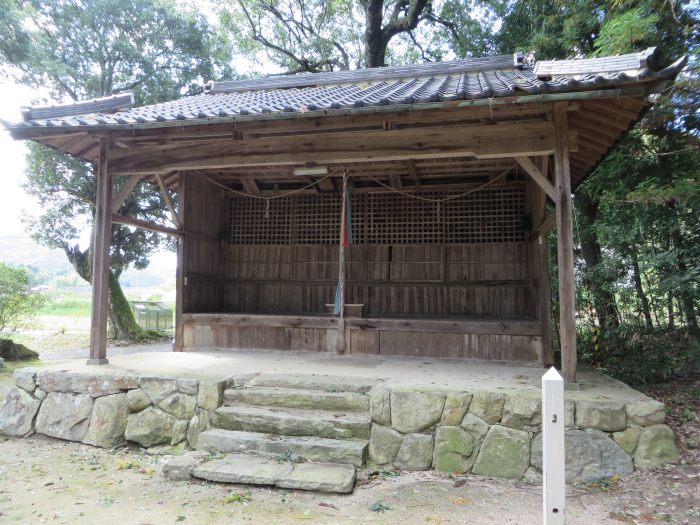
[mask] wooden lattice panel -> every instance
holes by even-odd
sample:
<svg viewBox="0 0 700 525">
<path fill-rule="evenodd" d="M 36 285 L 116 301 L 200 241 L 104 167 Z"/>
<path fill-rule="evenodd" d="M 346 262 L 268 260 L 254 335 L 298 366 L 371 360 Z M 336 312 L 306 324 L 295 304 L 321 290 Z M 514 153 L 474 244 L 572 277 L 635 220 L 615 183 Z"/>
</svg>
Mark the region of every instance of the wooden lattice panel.
<svg viewBox="0 0 700 525">
<path fill-rule="evenodd" d="M 441 244 L 474 244 L 524 242 L 526 233 L 521 229 L 525 210 L 525 190 L 523 184 L 499 187 L 491 187 L 454 199 L 439 203 L 433 202 L 459 194 L 454 192 L 420 192 L 420 196 L 431 200 L 421 200 L 397 193 L 354 193 L 351 199 L 353 243 L 380 245 Z M 298 195 L 273 200 L 268 203 L 262 200 L 236 196 L 230 199 L 230 244 L 297 245 L 317 245 L 338 244 L 341 207 L 341 195 Z"/>
</svg>

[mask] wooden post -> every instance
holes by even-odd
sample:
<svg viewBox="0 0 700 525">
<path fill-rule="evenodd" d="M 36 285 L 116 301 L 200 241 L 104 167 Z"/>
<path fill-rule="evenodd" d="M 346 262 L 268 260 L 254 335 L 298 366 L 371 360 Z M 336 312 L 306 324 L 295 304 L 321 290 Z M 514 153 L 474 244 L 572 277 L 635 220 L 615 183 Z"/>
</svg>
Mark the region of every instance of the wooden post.
<svg viewBox="0 0 700 525">
<path fill-rule="evenodd" d="M 184 342 L 184 329 L 182 316 L 184 312 L 184 307 L 183 300 L 185 296 L 185 266 L 186 262 L 185 253 L 186 243 L 189 239 L 185 232 L 177 237 L 176 294 L 175 335 L 175 344 L 174 351 L 179 352 L 183 352 Z M 186 181 L 185 172 L 180 172 L 178 183 L 178 208 L 180 220 L 184 230 L 185 218 Z"/>
<path fill-rule="evenodd" d="M 574 261 L 573 252 L 572 208 L 567 114 L 566 102 L 556 102 L 554 106 L 555 142 L 554 164 L 555 170 L 557 243 L 559 287 L 560 317 L 560 340 L 563 377 L 567 383 L 575 383 L 577 358 L 576 345 L 575 310 Z"/>
<path fill-rule="evenodd" d="M 339 256 L 339 278 L 338 282 L 339 292 L 339 313 L 336 349 L 336 353 L 340 354 L 345 353 L 346 347 L 344 309 L 345 303 L 345 286 L 346 272 L 345 263 L 346 253 L 345 242 L 346 230 L 347 208 L 347 173 L 343 175 L 342 194 L 342 199 L 340 229 Z"/>
<path fill-rule="evenodd" d="M 100 143 L 100 149 L 97 176 L 96 206 L 94 230 L 92 286 L 92 314 L 91 321 L 90 354 L 87 364 L 92 365 L 108 364 L 106 353 L 107 325 L 107 318 L 109 294 L 109 258 L 111 242 L 112 212 L 112 198 L 113 178 L 109 168 L 109 147 L 107 139 L 101 138 Z"/>
<path fill-rule="evenodd" d="M 565 433 L 564 386 L 562 378 L 553 366 L 542 378 L 542 418 L 543 482 L 543 509 L 544 525 L 563 525 L 565 521 Z"/>
</svg>

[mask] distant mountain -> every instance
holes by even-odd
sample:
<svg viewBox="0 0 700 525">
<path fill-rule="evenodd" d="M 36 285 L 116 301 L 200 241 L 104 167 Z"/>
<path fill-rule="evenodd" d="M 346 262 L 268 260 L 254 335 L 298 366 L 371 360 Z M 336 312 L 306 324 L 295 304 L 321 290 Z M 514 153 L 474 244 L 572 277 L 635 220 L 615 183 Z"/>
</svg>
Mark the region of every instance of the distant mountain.
<svg viewBox="0 0 700 525">
<path fill-rule="evenodd" d="M 14 265 L 23 265 L 29 267 L 36 273 L 40 273 L 49 277 L 68 274 L 74 271 L 63 252 L 59 250 L 53 250 L 34 242 L 29 236 L 19 234 L 17 235 L 0 235 L 0 261 Z"/>
</svg>

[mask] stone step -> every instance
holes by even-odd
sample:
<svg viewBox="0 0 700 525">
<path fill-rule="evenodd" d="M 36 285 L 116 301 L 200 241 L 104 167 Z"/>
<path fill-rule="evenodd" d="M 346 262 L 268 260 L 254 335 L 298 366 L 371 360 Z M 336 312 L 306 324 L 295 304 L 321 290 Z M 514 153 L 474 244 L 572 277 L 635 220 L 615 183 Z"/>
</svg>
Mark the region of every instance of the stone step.
<svg viewBox="0 0 700 525">
<path fill-rule="evenodd" d="M 293 436 L 313 436 L 338 439 L 369 439 L 371 418 L 368 414 L 308 410 L 291 408 L 278 408 L 239 404 L 235 406 L 227 406 L 221 407 L 215 411 L 212 417 L 212 427 L 228 430 L 236 430 Z"/>
<path fill-rule="evenodd" d="M 367 393 L 373 387 L 382 382 L 376 379 L 350 376 L 299 374 L 261 374 L 247 382 L 247 386 L 299 389 L 318 390 L 329 392 L 344 392 Z"/>
<path fill-rule="evenodd" d="M 244 403 L 255 405 L 324 410 L 361 412 L 369 410 L 369 396 L 353 392 L 329 392 L 321 390 L 311 390 L 292 388 L 260 387 L 249 387 L 251 388 L 229 389 L 225 391 L 225 405 L 233 405 Z"/>
<path fill-rule="evenodd" d="M 289 454 L 292 461 L 300 460 L 324 463 L 336 463 L 351 464 L 359 467 L 363 465 L 367 448 L 368 441 L 352 440 L 341 440 L 325 438 L 304 436 L 273 436 L 266 434 L 253 432 L 212 429 L 200 434 L 198 438 L 197 449 L 205 451 L 217 451 L 223 453 L 246 452 L 253 452 L 277 459 L 282 458 Z"/>
<path fill-rule="evenodd" d="M 249 484 L 274 486 L 282 488 L 307 490 L 340 493 L 348 493 L 353 490 L 356 474 L 355 467 L 351 465 L 315 463 L 303 463 L 279 462 L 273 459 L 249 454 L 228 454 L 224 458 L 207 461 L 196 467 L 190 472 L 193 477 L 216 482 Z"/>
</svg>

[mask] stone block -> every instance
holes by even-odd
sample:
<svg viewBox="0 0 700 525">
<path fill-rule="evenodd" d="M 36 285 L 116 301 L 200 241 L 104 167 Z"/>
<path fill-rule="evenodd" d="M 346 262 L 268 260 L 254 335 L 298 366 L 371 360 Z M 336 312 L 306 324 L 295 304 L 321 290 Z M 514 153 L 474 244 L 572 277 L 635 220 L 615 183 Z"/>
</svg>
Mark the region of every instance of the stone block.
<svg viewBox="0 0 700 525">
<path fill-rule="evenodd" d="M 198 395 L 199 381 L 195 379 L 186 379 L 178 379 L 176 382 L 179 392 L 186 395 Z"/>
<path fill-rule="evenodd" d="M 197 408 L 189 424 L 187 432 L 187 442 L 190 448 L 197 448 L 198 438 L 200 433 L 211 428 L 211 419 L 210 412 L 201 408 Z"/>
<path fill-rule="evenodd" d="M 473 465 L 476 457 L 475 450 L 475 440 L 473 436 L 461 428 L 456 426 L 441 426 L 436 430 L 433 457 L 433 469 L 445 473 L 461 473 L 468 472 Z"/>
<path fill-rule="evenodd" d="M 660 424 L 664 424 L 666 415 L 664 403 L 651 399 L 626 404 L 626 412 L 629 423 L 645 427 Z"/>
<path fill-rule="evenodd" d="M 433 456 L 433 438 L 432 434 L 420 434 L 414 433 L 405 435 L 394 462 L 394 466 L 402 470 L 415 471 L 421 471 L 430 469 Z"/>
<path fill-rule="evenodd" d="M 164 464 L 163 469 L 164 477 L 172 481 L 188 481 L 191 477 L 191 472 L 209 457 L 208 453 L 200 451 L 190 451 L 180 456 L 176 456 Z"/>
<path fill-rule="evenodd" d="M 637 446 L 642 429 L 642 427 L 636 425 L 632 425 L 624 431 L 613 433 L 613 439 L 628 455 L 633 456 Z"/>
<path fill-rule="evenodd" d="M 0 411 L 0 434 L 15 437 L 22 437 L 32 432 L 34 419 L 40 407 L 40 401 L 36 399 L 23 389 L 16 387 L 12 387 L 5 395 Z"/>
<path fill-rule="evenodd" d="M 528 432 L 498 425 L 494 425 L 489 430 L 482 444 L 474 466 L 472 470 L 474 474 L 501 478 L 520 479 L 524 476 L 530 460 L 530 437 Z"/>
<path fill-rule="evenodd" d="M 372 424 L 369 443 L 369 460 L 374 463 L 379 465 L 392 464 L 396 457 L 403 441 L 403 436 L 392 428 L 376 424 Z"/>
<path fill-rule="evenodd" d="M 167 443 L 169 444 L 172 438 L 172 433 L 173 427 L 177 419 L 161 410 L 154 407 L 149 407 L 139 412 L 130 414 L 128 418 L 127 426 L 125 432 L 125 438 L 129 441 L 135 442 L 142 446 L 147 448 Z"/>
<path fill-rule="evenodd" d="M 450 426 L 459 426 L 461 423 L 467 411 L 472 398 L 471 394 L 455 392 L 447 393 L 440 423 L 441 425 Z"/>
<path fill-rule="evenodd" d="M 42 403 L 36 419 L 36 432 L 52 437 L 72 441 L 81 441 L 86 437 L 94 402 L 93 398 L 87 394 L 76 394 L 68 392 L 49 392 L 46 398 Z"/>
<path fill-rule="evenodd" d="M 593 429 L 608 432 L 615 432 L 624 430 L 627 426 L 627 417 L 624 403 L 610 401 L 598 400 L 578 400 L 576 403 L 575 414 L 576 426 L 582 429 Z"/>
<path fill-rule="evenodd" d="M 225 382 L 207 381 L 201 381 L 199 385 L 198 396 L 198 407 L 210 410 L 215 410 L 220 407 L 223 401 L 223 395 L 225 386 Z"/>
<path fill-rule="evenodd" d="M 136 388 L 127 392 L 126 397 L 126 402 L 128 407 L 131 412 L 137 412 L 142 410 L 151 405 L 151 400 L 141 388 Z"/>
<path fill-rule="evenodd" d="M 565 428 L 575 428 L 575 402 L 572 400 L 565 400 Z"/>
<path fill-rule="evenodd" d="M 484 438 L 488 432 L 490 425 L 478 417 L 472 414 L 466 413 L 461 423 L 462 428 L 474 436 L 478 438 Z"/>
<path fill-rule="evenodd" d="M 392 390 L 390 395 L 391 413 L 391 427 L 402 433 L 416 433 L 429 428 L 437 423 L 441 417 L 445 401 L 445 394 L 407 390 Z"/>
<path fill-rule="evenodd" d="M 36 377 L 37 373 L 36 369 L 31 367 L 25 368 L 19 368 L 15 370 L 13 375 L 16 386 L 22 389 L 31 394 L 35 391 L 36 387 Z"/>
<path fill-rule="evenodd" d="M 634 467 L 631 459 L 617 443 L 608 437 L 605 433 L 595 430 L 565 430 L 566 482 L 589 482 L 609 478 L 615 475 L 625 475 L 633 471 Z M 542 472 L 542 435 L 538 434 L 532 442 L 531 465 L 539 471 Z"/>
<path fill-rule="evenodd" d="M 197 398 L 193 396 L 181 394 L 180 392 L 173 394 L 159 403 L 159 408 L 169 414 L 179 419 L 183 419 L 188 420 L 192 418 L 197 404 Z"/>
<path fill-rule="evenodd" d="M 138 384 L 150 400 L 152 404 L 156 406 L 169 396 L 178 392 L 177 380 L 173 379 L 153 376 L 145 376 L 139 378 Z"/>
<path fill-rule="evenodd" d="M 370 392 L 370 410 L 372 422 L 380 425 L 387 426 L 391 426 L 391 416 L 390 393 L 389 389 L 381 387 L 375 387 Z"/>
<path fill-rule="evenodd" d="M 113 394 L 113 395 L 98 397 L 95 401 L 91 416 L 88 430 L 83 442 L 87 444 L 105 448 L 111 448 L 123 444 L 125 440 L 124 435 L 127 423 L 129 413 L 126 400 L 126 394 Z"/>
<path fill-rule="evenodd" d="M 95 397 L 119 393 L 138 387 L 138 382 L 136 376 L 115 372 L 80 372 L 60 370 L 44 370 L 37 371 L 37 385 L 45 391 L 50 392 L 82 393 Z"/>
<path fill-rule="evenodd" d="M 502 426 L 518 429 L 532 431 L 541 429 L 542 418 L 541 417 L 541 402 L 539 398 L 534 398 L 519 396 L 508 396 L 505 400 L 501 422 Z"/>
<path fill-rule="evenodd" d="M 653 469 L 664 465 L 678 462 L 678 453 L 675 441 L 675 437 L 671 428 L 664 424 L 660 424 L 647 427 L 642 430 L 634 456 L 634 464 L 639 469 Z"/>
<path fill-rule="evenodd" d="M 189 422 L 188 420 L 179 420 L 174 423 L 172 432 L 171 443 L 171 447 L 179 444 L 185 442 L 187 435 L 187 433 Z"/>
<path fill-rule="evenodd" d="M 489 392 L 477 392 L 473 397 L 469 407 L 469 413 L 478 417 L 490 425 L 496 424 L 501 420 L 503 408 L 505 401 L 505 396 L 501 394 Z"/>
</svg>

